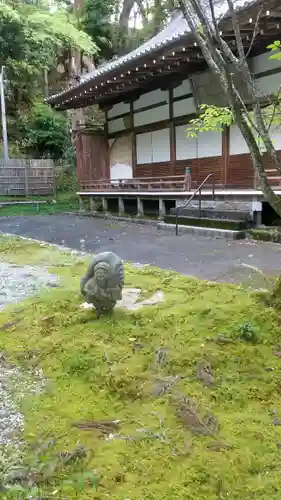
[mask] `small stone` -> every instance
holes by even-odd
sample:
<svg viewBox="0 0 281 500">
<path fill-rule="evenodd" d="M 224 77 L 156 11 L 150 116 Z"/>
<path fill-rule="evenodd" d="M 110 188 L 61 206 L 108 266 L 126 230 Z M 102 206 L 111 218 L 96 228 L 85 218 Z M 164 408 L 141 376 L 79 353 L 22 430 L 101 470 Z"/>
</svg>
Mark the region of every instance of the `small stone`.
<svg viewBox="0 0 281 500">
<path fill-rule="evenodd" d="M 1 332 L 2 331 L 5 331 L 11 328 L 16 325 L 19 321 L 17 320 L 15 321 L 11 321 L 13 322 L 6 323 L 0 327 Z"/>
<path fill-rule="evenodd" d="M 134 342 L 132 346 L 132 350 L 135 355 L 136 351 L 137 351 L 143 348 L 144 346 L 145 345 L 139 342 Z"/>
<path fill-rule="evenodd" d="M 222 335 L 217 335 L 219 336 L 215 337 L 214 341 L 218 344 L 228 344 L 233 343 L 233 340 L 230 338 L 226 336 Z"/>
<path fill-rule="evenodd" d="M 280 358 L 281 358 L 281 352 L 277 351 L 274 351 L 272 354 L 277 357 Z"/>
<path fill-rule="evenodd" d="M 197 366 L 196 373 L 197 378 L 206 386 L 209 386 L 213 384 L 213 378 L 211 370 L 211 364 L 205 361 L 200 361 Z"/>
<path fill-rule="evenodd" d="M 9 474 L 5 477 L 7 483 L 11 483 L 20 482 L 27 479 L 29 475 L 29 473 L 28 469 L 23 468 L 19 468 L 9 472 Z"/>
<path fill-rule="evenodd" d="M 232 447 L 232 446 L 226 443 L 220 442 L 218 441 L 207 444 L 207 448 L 211 451 L 220 451 L 233 448 Z"/>
<path fill-rule="evenodd" d="M 277 426 L 281 426 L 281 419 L 277 418 L 275 418 L 272 423 L 273 423 L 273 425 Z"/>
</svg>

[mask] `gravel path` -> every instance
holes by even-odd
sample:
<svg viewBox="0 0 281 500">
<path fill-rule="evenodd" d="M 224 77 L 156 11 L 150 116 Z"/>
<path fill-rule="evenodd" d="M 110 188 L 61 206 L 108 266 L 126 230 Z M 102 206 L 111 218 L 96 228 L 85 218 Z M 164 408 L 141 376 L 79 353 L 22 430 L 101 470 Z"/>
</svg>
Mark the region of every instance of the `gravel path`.
<svg viewBox="0 0 281 500">
<path fill-rule="evenodd" d="M 16 367 L 11 365 L 8 361 L 4 353 L 0 353 L 0 445 L 6 445 L 19 447 L 21 444 L 21 437 L 24 425 L 24 417 L 19 409 L 19 401 L 27 394 L 40 391 L 44 385 L 44 376 L 40 369 L 30 373 L 21 371 Z M 36 294 L 41 289 L 47 286 L 52 287 L 57 285 L 58 281 L 57 277 L 49 273 L 44 268 L 28 266 L 23 267 L 1 262 L 0 265 L 0 310 L 9 304 L 15 303 L 22 300 L 28 296 Z M 0 325 L 0 329 L 5 329 L 5 325 Z"/>
<path fill-rule="evenodd" d="M 41 289 L 45 286 L 50 287 L 56 286 L 58 281 L 56 277 L 44 269 L 39 267 L 26 266 L 22 267 L 16 265 L 5 263 L 0 263 L 0 311 L 6 305 L 23 300 L 27 296 L 36 294 Z"/>
<path fill-rule="evenodd" d="M 63 244 L 71 248 L 95 253 L 107 250 L 115 252 L 124 260 L 144 264 L 152 264 L 164 269 L 172 269 L 187 275 L 191 275 L 204 279 L 215 281 L 241 282 L 248 273 L 249 268 L 243 266 L 254 266 L 269 274 L 279 274 L 281 265 L 281 245 L 269 243 L 259 243 L 245 240 L 231 242 L 203 237 L 195 237 L 187 234 L 176 237 L 170 232 L 158 230 L 154 227 L 129 223 L 83 217 L 72 215 L 56 215 L 47 216 L 0 217 L 0 230 L 4 233 L 9 233 L 34 238 L 52 243 Z"/>
</svg>

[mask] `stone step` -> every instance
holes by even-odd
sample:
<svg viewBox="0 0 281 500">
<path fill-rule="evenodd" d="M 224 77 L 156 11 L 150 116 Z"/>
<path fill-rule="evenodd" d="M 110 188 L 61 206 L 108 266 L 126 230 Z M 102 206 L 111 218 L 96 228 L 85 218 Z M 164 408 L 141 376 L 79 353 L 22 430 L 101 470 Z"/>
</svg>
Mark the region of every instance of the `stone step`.
<svg viewBox="0 0 281 500">
<path fill-rule="evenodd" d="M 225 229 L 214 228 L 210 228 L 195 226 L 179 225 L 178 228 L 179 235 L 188 233 L 196 236 L 202 236 L 221 239 L 232 240 L 245 239 L 246 235 L 245 231 L 241 231 Z M 162 222 L 157 225 L 158 229 L 162 230 L 166 230 L 175 233 L 175 225 Z"/>
<path fill-rule="evenodd" d="M 202 198 L 201 203 L 201 208 L 205 210 L 231 211 L 246 212 L 251 213 L 252 209 L 253 201 L 252 196 L 247 199 L 235 199 L 234 197 L 227 196 L 214 199 L 211 197 L 206 197 Z M 199 200 L 196 196 L 190 203 L 189 201 L 188 209 L 199 209 Z M 180 206 L 185 204 L 189 200 L 188 199 L 182 200 L 177 204 Z"/>
<path fill-rule="evenodd" d="M 214 228 L 228 230 L 241 231 L 245 230 L 249 227 L 249 223 L 244 220 L 240 220 L 222 219 L 212 218 L 196 217 L 178 216 L 178 224 L 184 226 L 191 226 L 209 228 Z M 164 222 L 168 224 L 176 224 L 176 215 L 168 215 L 164 217 Z"/>
<path fill-rule="evenodd" d="M 201 209 L 201 218 L 207 218 L 224 219 L 242 221 L 252 221 L 252 215 L 249 211 L 229 210 L 220 210 L 215 208 L 213 209 Z M 187 208 L 179 210 L 179 216 L 186 216 L 194 218 L 200 218 L 200 212 L 199 208 Z M 177 209 L 173 207 L 170 211 L 170 215 L 175 215 Z"/>
</svg>

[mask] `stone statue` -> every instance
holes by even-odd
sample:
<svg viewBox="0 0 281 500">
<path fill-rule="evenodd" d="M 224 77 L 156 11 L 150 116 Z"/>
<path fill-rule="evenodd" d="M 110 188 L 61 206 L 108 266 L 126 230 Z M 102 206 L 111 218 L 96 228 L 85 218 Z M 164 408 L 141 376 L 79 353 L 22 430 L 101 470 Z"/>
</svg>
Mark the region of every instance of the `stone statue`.
<svg viewBox="0 0 281 500">
<path fill-rule="evenodd" d="M 122 260 L 115 254 L 111 252 L 103 252 L 96 255 L 91 262 L 85 275 L 82 279 L 80 287 L 82 295 L 84 296 L 87 303 L 93 304 L 96 310 L 97 317 L 100 317 L 101 314 L 111 312 L 115 306 L 117 301 L 122 300 L 122 289 L 124 285 L 124 268 Z"/>
</svg>

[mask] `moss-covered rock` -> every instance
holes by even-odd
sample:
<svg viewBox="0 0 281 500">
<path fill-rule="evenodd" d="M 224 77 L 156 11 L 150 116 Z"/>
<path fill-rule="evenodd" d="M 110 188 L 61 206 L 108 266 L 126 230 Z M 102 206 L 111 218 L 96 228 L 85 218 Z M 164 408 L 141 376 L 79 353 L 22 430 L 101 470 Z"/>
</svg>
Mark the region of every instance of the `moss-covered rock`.
<svg viewBox="0 0 281 500">
<path fill-rule="evenodd" d="M 184 216 L 178 216 L 178 224 L 182 225 L 199 227 L 214 228 L 222 229 L 227 230 L 234 230 L 238 231 L 246 229 L 247 225 L 246 221 L 238 221 L 225 219 L 209 218 L 196 218 Z M 165 222 L 171 224 L 176 224 L 176 216 L 172 215 L 165 216 Z"/>
<path fill-rule="evenodd" d="M 281 229 L 279 228 L 268 228 L 263 229 L 251 229 L 249 233 L 253 239 L 260 241 L 269 241 L 277 243 L 281 243 Z"/>
</svg>

